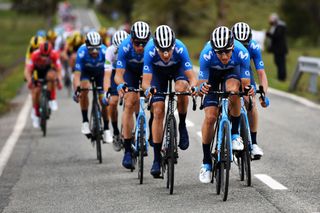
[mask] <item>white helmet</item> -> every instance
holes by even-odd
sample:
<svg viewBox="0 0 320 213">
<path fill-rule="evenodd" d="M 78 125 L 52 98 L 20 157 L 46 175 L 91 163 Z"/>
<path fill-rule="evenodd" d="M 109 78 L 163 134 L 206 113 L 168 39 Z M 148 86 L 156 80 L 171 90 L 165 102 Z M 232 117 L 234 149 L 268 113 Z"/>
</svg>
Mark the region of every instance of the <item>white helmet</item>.
<svg viewBox="0 0 320 213">
<path fill-rule="evenodd" d="M 238 22 L 232 27 L 232 31 L 235 39 L 236 39 L 241 42 L 249 42 L 251 40 L 252 34 L 251 27 L 250 29 L 249 25 L 243 22 Z"/>
<path fill-rule="evenodd" d="M 100 46 L 101 44 L 101 37 L 98 32 L 94 31 L 90 31 L 92 32 L 87 33 L 86 37 L 86 41 L 85 42 L 87 46 Z"/>
<path fill-rule="evenodd" d="M 175 44 L 175 35 L 173 31 L 169 26 L 165 25 L 161 25 L 157 27 L 157 28 L 154 35 L 154 43 L 156 47 L 163 51 L 169 51 Z"/>
<path fill-rule="evenodd" d="M 120 30 L 116 32 L 113 36 L 112 40 L 112 44 L 116 47 L 118 47 L 121 43 L 123 40 L 127 38 L 129 34 L 125 31 L 124 30 Z"/>
<path fill-rule="evenodd" d="M 150 35 L 150 29 L 148 24 L 142 21 L 137 21 L 132 25 L 130 34 L 131 34 L 132 39 L 147 40 L 149 39 Z"/>
<path fill-rule="evenodd" d="M 232 33 L 228 28 L 224 26 L 220 26 L 213 31 L 210 42 L 212 47 L 215 51 L 217 50 L 221 50 L 232 49 L 233 47 L 234 42 L 234 38 Z"/>
</svg>

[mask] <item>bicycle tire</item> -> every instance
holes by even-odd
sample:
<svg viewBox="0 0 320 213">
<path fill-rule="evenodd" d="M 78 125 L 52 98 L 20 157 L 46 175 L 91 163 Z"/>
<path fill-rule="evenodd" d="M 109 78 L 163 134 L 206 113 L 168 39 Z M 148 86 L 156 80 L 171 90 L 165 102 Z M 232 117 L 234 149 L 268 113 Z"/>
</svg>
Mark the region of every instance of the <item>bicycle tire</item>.
<svg viewBox="0 0 320 213">
<path fill-rule="evenodd" d="M 221 159 L 220 168 L 221 174 L 220 172 L 221 186 L 221 194 L 224 202 L 225 201 L 226 201 L 228 196 L 229 180 L 229 176 L 231 163 L 230 158 L 230 143 L 231 143 L 229 135 L 230 135 L 230 131 L 229 127 L 226 122 L 223 127 L 223 137 L 221 150 Z"/>
<path fill-rule="evenodd" d="M 101 120 L 99 114 L 99 108 L 95 103 L 92 109 L 93 117 L 94 129 L 93 134 L 94 132 L 94 137 L 96 144 L 96 149 L 97 159 L 101 165 L 102 161 L 101 144 L 102 139 L 101 122 Z"/>
<path fill-rule="evenodd" d="M 48 107 L 48 99 L 47 92 L 42 89 L 41 91 L 40 106 L 40 123 L 41 129 L 43 133 L 43 137 L 45 137 L 47 132 L 47 125 Z"/>
<path fill-rule="evenodd" d="M 173 194 L 174 184 L 174 170 L 176 159 L 176 154 L 177 146 L 175 130 L 176 130 L 175 119 L 172 115 L 168 119 L 168 131 L 169 137 L 168 156 L 168 176 L 167 176 L 169 184 L 169 188 L 170 194 Z"/>
<path fill-rule="evenodd" d="M 240 134 L 243 140 L 244 144 L 244 149 L 242 152 L 242 157 L 244 174 L 246 181 L 247 186 L 251 186 L 251 166 L 250 147 L 250 140 L 248 130 L 246 123 L 246 119 L 245 119 L 244 115 L 241 115 L 240 120 Z"/>
<path fill-rule="evenodd" d="M 144 127 L 145 121 L 144 117 L 141 117 L 139 121 L 139 128 L 138 135 L 137 139 L 139 147 L 138 164 L 138 177 L 141 185 L 142 183 L 143 185 L 143 179 L 144 161 L 145 143 L 145 136 Z"/>
</svg>

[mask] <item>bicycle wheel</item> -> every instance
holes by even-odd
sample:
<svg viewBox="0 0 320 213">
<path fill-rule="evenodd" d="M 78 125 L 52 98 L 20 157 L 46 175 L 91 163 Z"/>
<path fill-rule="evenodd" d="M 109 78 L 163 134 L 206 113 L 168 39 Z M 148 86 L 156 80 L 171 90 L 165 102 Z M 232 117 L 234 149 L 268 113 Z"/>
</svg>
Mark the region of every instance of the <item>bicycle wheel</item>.
<svg viewBox="0 0 320 213">
<path fill-rule="evenodd" d="M 92 110 L 93 116 L 93 125 L 94 123 L 93 131 L 94 137 L 96 144 L 96 148 L 97 158 L 100 164 L 102 163 L 101 143 L 102 142 L 101 119 L 99 108 L 95 103 Z"/>
<path fill-rule="evenodd" d="M 247 186 L 251 186 L 251 166 L 250 147 L 250 141 L 248 129 L 246 124 L 246 120 L 244 116 L 245 115 L 241 115 L 240 120 L 240 134 L 243 140 L 244 144 L 244 149 L 242 152 L 241 159 L 242 157 L 242 164 L 243 168 L 241 169 L 245 172 L 244 173 L 243 175 L 245 176 Z"/>
<path fill-rule="evenodd" d="M 143 177 L 144 161 L 145 143 L 145 136 L 144 127 L 145 121 L 144 117 L 141 117 L 139 121 L 139 127 L 137 140 L 139 148 L 138 160 L 138 177 L 140 181 L 140 184 L 143 184 Z"/>
<path fill-rule="evenodd" d="M 231 163 L 230 158 L 230 142 L 231 144 L 230 137 L 230 133 L 229 126 L 225 122 L 223 129 L 223 137 L 220 153 L 221 151 L 221 156 L 220 169 L 218 170 L 220 174 L 221 188 L 221 194 L 224 202 L 225 201 L 227 200 L 228 193 L 229 179 L 229 175 Z"/>
<path fill-rule="evenodd" d="M 174 184 L 174 167 L 176 160 L 176 156 L 177 146 L 175 129 L 176 131 L 175 119 L 172 115 L 168 120 L 167 139 L 169 142 L 168 150 L 167 154 L 168 154 L 167 175 L 167 181 L 169 184 L 169 186 L 170 194 L 173 194 Z"/>
<path fill-rule="evenodd" d="M 49 108 L 48 104 L 48 100 L 47 91 L 43 89 L 41 90 L 40 103 L 40 124 L 42 132 L 44 137 L 46 136 L 47 128 L 47 124 L 48 108 Z"/>
</svg>

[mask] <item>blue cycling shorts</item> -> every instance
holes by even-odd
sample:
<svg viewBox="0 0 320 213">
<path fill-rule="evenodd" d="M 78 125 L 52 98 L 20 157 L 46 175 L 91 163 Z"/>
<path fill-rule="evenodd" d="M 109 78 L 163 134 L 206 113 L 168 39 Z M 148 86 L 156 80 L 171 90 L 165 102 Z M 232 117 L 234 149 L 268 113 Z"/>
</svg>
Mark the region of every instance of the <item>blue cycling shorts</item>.
<svg viewBox="0 0 320 213">
<path fill-rule="evenodd" d="M 116 84 L 114 79 L 115 75 L 115 69 L 112 70 L 111 79 L 110 78 L 111 82 L 111 88 L 110 86 L 111 90 L 109 91 L 110 93 L 110 95 L 114 96 L 118 96 L 117 88 L 117 84 Z"/>
<path fill-rule="evenodd" d="M 83 81 L 90 81 L 91 77 L 94 77 L 95 81 L 97 87 L 100 87 L 99 92 L 101 95 L 103 92 L 103 86 L 104 74 L 104 70 L 93 70 L 95 71 L 87 70 L 82 70 L 81 73 L 80 80 Z"/>
<path fill-rule="evenodd" d="M 124 75 L 124 79 L 125 81 L 128 85 L 128 87 L 133 87 L 131 88 L 139 89 L 139 81 L 142 75 L 143 66 L 136 67 L 132 67 L 128 66 L 125 71 Z"/>
</svg>

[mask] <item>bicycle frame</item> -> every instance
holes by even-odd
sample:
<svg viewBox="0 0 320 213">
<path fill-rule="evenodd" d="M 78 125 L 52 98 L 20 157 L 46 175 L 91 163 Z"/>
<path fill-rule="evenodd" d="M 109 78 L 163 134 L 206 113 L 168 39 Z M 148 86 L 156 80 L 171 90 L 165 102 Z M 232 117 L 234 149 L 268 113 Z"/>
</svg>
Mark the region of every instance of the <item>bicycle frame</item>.
<svg viewBox="0 0 320 213">
<path fill-rule="evenodd" d="M 231 133 L 226 137 L 229 137 L 230 145 L 230 159 L 231 163 L 233 160 L 232 149 L 231 130 L 231 125 L 230 121 L 228 117 L 228 110 L 229 100 L 227 97 L 223 97 L 221 101 L 221 113 L 219 119 L 219 125 L 217 137 L 217 143 L 218 159 L 219 163 L 221 161 L 221 157 L 220 152 L 221 154 L 221 148 L 223 136 L 223 131 L 222 131 L 225 124 L 227 124 L 227 125 L 229 129 L 229 133 Z"/>
</svg>

